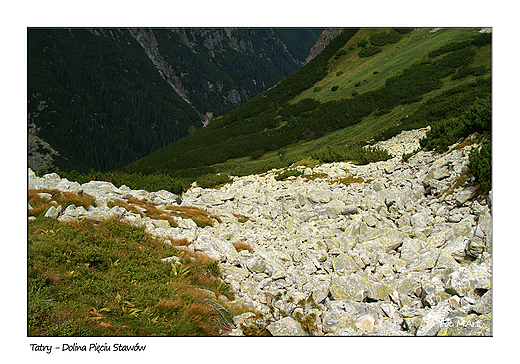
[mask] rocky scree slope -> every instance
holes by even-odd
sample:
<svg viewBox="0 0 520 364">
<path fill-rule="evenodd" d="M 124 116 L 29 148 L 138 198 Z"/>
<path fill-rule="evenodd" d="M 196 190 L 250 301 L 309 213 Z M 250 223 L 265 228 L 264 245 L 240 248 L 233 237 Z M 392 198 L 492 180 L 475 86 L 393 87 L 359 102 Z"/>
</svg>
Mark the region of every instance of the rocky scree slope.
<svg viewBox="0 0 520 364">
<path fill-rule="evenodd" d="M 29 188 L 82 192 L 96 197 L 99 206 L 87 209 L 70 206 L 62 212 L 59 207 L 48 210 L 46 215 L 66 221 L 80 217 L 97 219 L 118 216 L 130 223 L 144 225 L 150 234 L 166 239 L 188 238 L 192 243 L 186 248 L 204 253 L 219 261 L 219 267 L 235 293 L 235 301 L 251 307 L 252 312 L 233 317 L 234 328 L 229 335 L 266 331 L 273 335 L 343 335 L 416 336 L 449 335 L 459 336 L 492 335 L 492 228 L 491 195 L 477 195 L 479 189 L 465 173 L 470 152 L 479 145 L 454 148 L 448 153 L 418 152 L 404 163 L 399 155 L 387 161 L 358 166 L 348 162 L 327 164 L 312 168 L 298 167 L 303 174 L 283 181 L 274 179 L 280 171 L 273 170 L 265 174 L 234 178 L 234 182 L 215 189 L 203 189 L 195 185 L 180 197 L 166 191 L 152 192 L 131 190 L 125 187 L 118 188 L 106 182 L 94 181 L 81 185 L 50 174 L 39 178 L 29 169 Z M 167 221 L 146 218 L 117 206 L 110 209 L 105 204 L 112 200 L 125 200 L 131 196 L 154 202 L 161 206 L 197 206 L 219 217 L 212 226 L 198 227 L 192 220 L 178 218 L 177 227 L 173 228 Z M 253 249 L 237 251 L 233 243 L 246 243 Z"/>
</svg>

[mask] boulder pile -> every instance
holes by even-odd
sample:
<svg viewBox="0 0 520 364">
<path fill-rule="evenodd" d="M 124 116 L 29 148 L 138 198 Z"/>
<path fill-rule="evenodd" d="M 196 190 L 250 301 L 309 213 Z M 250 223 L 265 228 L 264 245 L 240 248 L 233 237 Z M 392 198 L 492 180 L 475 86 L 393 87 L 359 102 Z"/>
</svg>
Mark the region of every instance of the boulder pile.
<svg viewBox="0 0 520 364">
<path fill-rule="evenodd" d="M 65 221 L 83 216 L 96 219 L 118 216 L 131 223 L 144 225 L 149 233 L 165 239 L 186 238 L 193 242 L 187 248 L 204 253 L 218 261 L 225 280 L 235 293 L 235 301 L 251 307 L 251 312 L 233 318 L 235 327 L 229 335 L 242 335 L 246 328 L 263 327 L 273 335 L 376 335 L 381 336 L 492 335 L 492 235 L 491 194 L 484 194 L 466 172 L 469 154 L 474 146 L 467 146 L 442 154 L 420 151 L 404 162 L 399 156 L 387 161 L 360 166 L 349 163 L 324 164 L 314 168 L 296 167 L 304 174 L 281 181 L 274 179 L 281 171 L 273 170 L 264 174 L 233 178 L 233 182 L 212 190 L 193 186 L 180 197 L 166 191 L 150 192 L 114 186 L 108 182 L 92 181 L 82 185 L 62 179 L 56 173 L 38 177 L 29 169 L 29 188 L 79 192 L 96 197 L 97 206 L 88 208 L 69 206 L 63 211 L 58 207 L 48 211 L 49 216 Z M 165 221 L 150 219 L 117 206 L 108 208 L 107 201 L 135 197 L 161 205 L 196 206 L 220 218 L 211 226 L 199 227 L 189 219 L 178 219 L 178 227 L 172 227 Z M 236 250 L 237 243 L 253 249 Z"/>
</svg>

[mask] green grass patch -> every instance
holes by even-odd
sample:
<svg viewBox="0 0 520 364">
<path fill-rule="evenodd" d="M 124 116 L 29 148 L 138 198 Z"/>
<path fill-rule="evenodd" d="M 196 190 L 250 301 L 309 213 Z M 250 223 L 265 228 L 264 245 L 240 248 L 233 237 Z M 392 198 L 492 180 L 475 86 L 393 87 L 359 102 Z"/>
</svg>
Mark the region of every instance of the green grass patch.
<svg viewBox="0 0 520 364">
<path fill-rule="evenodd" d="M 73 223 L 67 223 L 52 219 L 38 217 L 28 223 L 28 336 L 181 336 L 218 335 L 223 330 L 229 329 L 229 322 L 234 315 L 242 313 L 244 309 L 209 296 L 206 290 L 213 292 L 217 298 L 221 295 L 234 299 L 230 287 L 221 280 L 217 264 L 207 256 L 190 254 L 163 243 L 145 233 L 144 229 L 133 226 L 116 219 L 99 222 L 85 220 Z M 160 260 L 172 256 L 180 257 L 179 261 L 164 262 Z"/>
<path fill-rule="evenodd" d="M 302 175 L 304 173 L 296 169 L 287 169 L 287 170 L 280 172 L 276 177 L 275 175 L 275 180 L 280 181 L 282 181 L 290 177 L 297 177 Z"/>
<path fill-rule="evenodd" d="M 232 180 L 228 175 L 224 174 L 217 174 L 214 173 L 210 174 L 206 174 L 199 177 L 198 177 L 196 181 L 198 186 L 204 188 L 212 188 L 228 183 L 232 182 Z"/>
</svg>

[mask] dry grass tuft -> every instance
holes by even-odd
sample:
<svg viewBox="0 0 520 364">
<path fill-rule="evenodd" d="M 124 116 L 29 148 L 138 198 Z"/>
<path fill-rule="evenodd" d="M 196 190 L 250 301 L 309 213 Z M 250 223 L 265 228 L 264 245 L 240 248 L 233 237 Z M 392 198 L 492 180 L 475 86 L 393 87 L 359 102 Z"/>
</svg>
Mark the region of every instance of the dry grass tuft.
<svg viewBox="0 0 520 364">
<path fill-rule="evenodd" d="M 144 213 L 133 205 L 122 200 L 116 200 L 108 202 L 107 206 L 110 208 L 117 206 L 121 207 L 130 212 L 141 215 L 143 217 L 145 217 Z"/>
<path fill-rule="evenodd" d="M 169 206 L 166 208 L 172 216 L 176 216 L 185 219 L 190 219 L 194 221 L 199 227 L 213 226 L 213 219 L 215 219 L 221 223 L 222 222 L 219 217 L 214 215 L 210 215 L 208 211 L 201 209 L 197 207 L 189 206 Z"/>
<path fill-rule="evenodd" d="M 240 223 L 244 223 L 250 220 L 255 221 L 249 217 L 248 217 L 244 215 L 233 213 L 233 215 L 237 218 Z"/>
<path fill-rule="evenodd" d="M 249 244 L 241 242 L 233 242 L 232 244 L 238 252 L 242 250 L 248 250 L 251 254 L 253 251 L 253 249 Z"/>
<path fill-rule="evenodd" d="M 175 239 L 171 238 L 170 241 L 171 245 L 176 246 L 188 246 L 193 242 L 186 238 Z"/>
<path fill-rule="evenodd" d="M 95 198 L 91 196 L 83 194 L 80 195 L 72 192 L 62 192 L 58 190 L 41 189 L 43 190 L 28 189 L 28 202 L 32 208 L 28 212 L 29 215 L 34 216 L 38 216 L 46 212 L 47 209 L 53 205 L 61 205 L 65 209 L 68 205 L 82 206 L 86 208 L 95 205 Z M 52 196 L 50 199 L 41 198 L 40 193 L 46 193 Z"/>
</svg>

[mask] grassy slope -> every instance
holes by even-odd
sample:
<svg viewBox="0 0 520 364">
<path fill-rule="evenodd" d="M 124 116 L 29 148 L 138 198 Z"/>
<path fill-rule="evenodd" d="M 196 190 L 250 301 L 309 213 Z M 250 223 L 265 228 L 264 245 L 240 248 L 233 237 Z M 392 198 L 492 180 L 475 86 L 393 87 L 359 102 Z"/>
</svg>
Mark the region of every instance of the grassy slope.
<svg viewBox="0 0 520 364">
<path fill-rule="evenodd" d="M 331 72 L 324 79 L 294 98 L 290 103 L 296 103 L 306 98 L 312 98 L 321 102 L 352 96 L 352 92 L 362 93 L 382 87 L 387 78 L 394 76 L 410 65 L 426 58 L 429 52 L 447 43 L 467 40 L 479 32 L 477 28 L 458 28 L 444 29 L 435 33 L 430 33 L 430 28 L 416 30 L 406 35 L 397 43 L 384 47 L 382 52 L 371 57 L 360 59 L 357 55 L 360 49 L 357 45 L 360 41 L 375 33 L 387 29 L 362 29 L 342 48 L 348 52 L 340 60 L 330 62 Z M 308 156 L 323 146 L 354 144 L 372 139 L 377 132 L 389 126 L 396 125 L 402 119 L 420 109 L 424 102 L 454 87 L 474 82 L 478 78 L 471 75 L 465 78 L 453 81 L 448 77 L 444 80 L 442 88 L 430 92 L 422 97 L 422 101 L 397 107 L 389 113 L 377 117 L 372 113 L 360 123 L 328 134 L 318 139 L 298 142 L 287 147 L 286 160 L 310 165 L 314 162 Z M 260 173 L 270 168 L 282 168 L 286 163 L 281 162 L 277 151 L 267 153 L 256 161 L 246 157 L 228 160 L 224 163 L 215 165 L 216 170 L 237 175 L 245 175 L 249 173 Z M 491 70 L 491 44 L 478 49 L 471 66 L 485 65 Z M 332 93 L 331 88 L 336 85 L 340 88 Z M 321 91 L 315 92 L 314 87 L 320 87 Z M 358 82 L 362 82 L 360 86 L 354 87 Z M 348 50 L 353 45 L 355 50 Z M 344 72 L 338 77 L 338 72 Z"/>
<path fill-rule="evenodd" d="M 328 67 L 329 71 L 328 75 L 314 85 L 293 98 L 288 104 L 294 104 L 308 97 L 321 102 L 351 98 L 354 91 L 360 94 L 383 87 L 387 79 L 400 75 L 404 69 L 427 58 L 428 53 L 448 43 L 467 40 L 479 34 L 479 28 L 449 28 L 430 33 L 431 28 L 417 29 L 403 36 L 399 42 L 384 46 L 382 52 L 368 58 L 360 58 L 356 55 L 361 49 L 359 42 L 387 29 L 362 29 L 341 48 L 347 52 L 338 59 L 331 57 Z M 419 102 L 394 107 L 389 113 L 377 116 L 373 113 L 367 116 L 358 124 L 331 132 L 317 139 L 299 141 L 284 148 L 286 154 L 281 159 L 279 155 L 279 150 L 267 152 L 261 157 L 253 161 L 249 156 L 232 159 L 212 165 L 213 170 L 238 175 L 263 172 L 269 169 L 286 167 L 290 163 L 308 159 L 312 152 L 326 145 L 354 144 L 372 139 L 378 132 L 399 123 L 401 119 L 416 112 L 429 99 L 440 95 L 451 88 L 476 81 L 476 77 L 471 75 L 453 82 L 450 75 L 442 80 L 443 86 L 422 96 Z M 130 166 L 129 171 L 133 169 L 142 170 L 145 166 L 151 170 L 168 164 L 168 159 L 178 158 L 175 150 L 180 150 L 196 140 L 191 136 L 177 143 L 186 146 L 179 148 L 174 143 Z M 484 65 L 491 69 L 491 44 L 478 49 L 471 66 Z M 215 132 L 215 136 L 218 140 L 218 129 L 223 127 L 221 121 L 216 119 L 210 125 Z M 338 86 L 339 90 L 331 91 L 332 86 Z M 193 147 L 193 153 L 198 149 L 196 143 Z M 282 121 L 274 130 L 284 125 Z M 489 71 L 484 77 L 491 75 Z M 319 92 L 314 90 L 320 88 Z"/>
<path fill-rule="evenodd" d="M 387 79 L 396 75 L 406 68 L 427 56 L 428 52 L 439 47 L 448 42 L 468 39 L 476 34 L 479 30 L 469 28 L 463 29 L 458 28 L 444 29 L 435 33 L 430 33 L 430 28 L 419 29 L 404 35 L 399 42 L 385 46 L 382 52 L 368 58 L 359 58 L 357 54 L 361 48 L 357 45 L 361 40 L 369 38 L 372 34 L 384 31 L 389 31 L 390 29 L 380 28 L 382 29 L 361 29 L 342 49 L 348 52 L 338 60 L 331 60 L 329 69 L 331 70 L 330 74 L 314 86 L 321 87 L 321 91 L 313 93 L 313 89 L 309 89 L 293 99 L 294 103 L 306 98 L 312 98 L 322 102 L 351 96 L 352 92 L 361 93 L 381 88 Z M 332 93 L 331 87 L 336 85 L 340 88 Z M 358 82 L 362 82 L 360 86 L 354 87 Z M 336 76 L 338 72 L 343 72 L 340 76 Z M 356 49 L 348 50 L 352 46 Z"/>
</svg>

